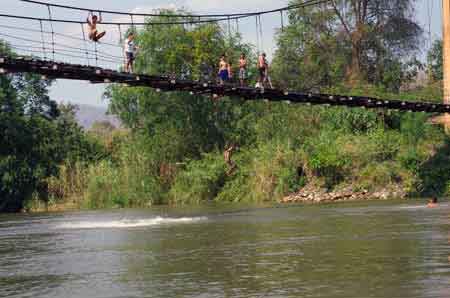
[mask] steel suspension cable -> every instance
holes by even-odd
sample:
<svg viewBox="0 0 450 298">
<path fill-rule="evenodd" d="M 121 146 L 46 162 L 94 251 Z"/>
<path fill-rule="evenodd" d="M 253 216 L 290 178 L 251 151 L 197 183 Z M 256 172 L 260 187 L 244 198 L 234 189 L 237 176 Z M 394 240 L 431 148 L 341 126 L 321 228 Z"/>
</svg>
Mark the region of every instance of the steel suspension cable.
<svg viewBox="0 0 450 298">
<path fill-rule="evenodd" d="M 248 13 L 234 14 L 210 15 L 201 16 L 207 19 L 197 20 L 192 19 L 186 22 L 155 22 L 133 23 L 115 22 L 101 22 L 105 25 L 115 25 L 119 24 L 126 25 L 146 25 L 150 23 L 154 25 L 169 25 L 186 24 L 207 23 L 211 23 L 223 21 L 227 21 L 230 17 L 231 20 L 238 19 L 246 18 L 258 15 L 269 14 L 281 11 L 286 11 L 308 6 L 316 5 L 328 2 L 332 0 L 308 0 L 299 4 L 271 10 Z M 180 15 L 146 14 L 130 14 L 134 16 L 143 16 L 166 17 L 182 17 L 182 18 L 199 16 L 197 15 L 190 15 L 186 14 Z M 65 20 L 57 19 L 53 19 L 52 22 L 71 23 L 79 23 L 80 21 Z M 35 19 L 39 20 L 39 18 L 27 17 L 14 16 L 2 14 L 0 16 L 9 17 L 28 19 Z M 62 6 L 57 5 L 52 5 L 45 2 L 45 5 L 60 7 Z M 102 10 L 100 12 L 113 14 L 116 12 L 110 12 Z M 36 2 L 38 1 L 19 0 L 26 2 Z M 115 13 L 117 14 L 130 15 L 129 13 Z M 87 9 L 78 9 L 85 11 L 91 11 L 93 10 Z M 48 19 L 41 19 L 47 21 L 51 21 Z M 38 4 L 44 4 L 42 1 Z"/>
<path fill-rule="evenodd" d="M 94 42 L 95 56 L 95 65 L 98 66 L 98 53 L 97 42 Z"/>
<path fill-rule="evenodd" d="M 86 36 L 84 28 L 84 24 L 82 23 L 80 23 L 84 42 L 85 52 L 87 60 L 88 66 L 90 66 L 90 62 L 88 49 Z"/>
<path fill-rule="evenodd" d="M 316 0 L 307 0 L 303 2 L 298 4 L 290 5 L 283 7 L 270 10 L 266 10 L 251 12 L 239 13 L 217 14 L 155 14 L 137 13 L 133 13 L 134 16 L 153 17 L 179 18 L 194 17 L 201 18 L 205 18 L 220 17 L 220 18 L 253 16 L 256 15 L 268 14 L 277 12 L 281 11 L 292 10 L 303 6 L 313 2 L 328 2 L 331 0 L 324 0 L 320 1 Z M 50 4 L 45 2 L 33 0 L 20 0 L 20 1 L 34 4 L 43 5 L 49 5 L 55 7 L 66 9 L 74 10 L 83 11 L 87 12 L 94 11 L 93 9 L 71 6 L 55 4 Z M 130 12 L 126 12 L 103 10 L 94 10 L 105 14 L 126 15 L 130 15 Z"/>
<path fill-rule="evenodd" d="M 55 48 L 55 52 L 57 56 L 58 55 L 61 53 L 66 53 L 77 54 L 81 55 L 86 54 L 87 57 L 92 58 L 90 57 L 95 55 L 93 54 L 88 52 L 87 54 L 81 51 L 72 50 Z M 37 49 L 41 50 L 43 49 L 39 46 L 22 45 L 11 43 L 8 44 L 13 45 L 16 47 L 27 48 L 33 49 Z M 120 62 L 120 59 L 113 59 L 115 58 L 99 55 L 99 57 L 103 59 L 104 58 L 109 60 L 112 61 Z M 82 56 L 77 56 L 80 57 Z"/>
<path fill-rule="evenodd" d="M 124 37 L 122 31 L 120 23 L 118 26 L 119 35 L 120 37 L 119 36 L 119 41 L 121 48 L 124 44 L 124 40 L 123 39 Z M 123 48 L 121 52 L 122 54 L 122 58 L 124 63 L 126 63 L 126 60 L 125 51 Z"/>
<path fill-rule="evenodd" d="M 28 42 L 34 43 L 41 44 L 41 41 L 20 37 L 3 33 L 0 33 L 0 36 L 2 36 L 14 39 L 23 41 Z M 69 49 L 77 50 L 81 52 L 85 51 L 85 49 L 71 46 L 66 45 L 58 43 L 55 43 L 55 46 L 58 46 Z M 98 51 L 99 55 L 108 56 L 112 58 L 119 58 L 121 57 L 113 55 L 102 51 Z"/>
<path fill-rule="evenodd" d="M 55 52 L 56 55 L 67 56 L 71 57 L 78 58 L 85 60 L 86 56 L 83 56 L 83 53 L 74 52 L 69 50 L 56 49 Z M 28 46 L 12 44 L 8 44 L 12 47 L 23 50 L 24 51 L 32 50 L 35 52 L 43 53 L 41 47 L 33 46 Z M 100 56 L 99 60 L 104 61 L 112 62 L 116 63 L 120 63 L 120 61 L 119 60 L 115 60 L 108 58 L 102 58 L 102 56 Z M 89 54 L 91 59 L 91 57 L 94 54 Z"/>
<path fill-rule="evenodd" d="M 27 47 L 11 45 L 11 48 L 27 52 L 33 53 L 42 54 L 42 50 L 34 50 Z M 85 59 L 85 57 L 81 56 L 63 53 L 55 53 L 60 56 L 73 58 L 80 59 Z M 107 59 L 99 58 L 99 61 L 117 64 L 118 62 L 116 61 Z M 56 62 L 56 61 L 57 60 L 53 61 Z"/>
<path fill-rule="evenodd" d="M 41 32 L 42 48 L 44 56 L 44 60 L 47 60 L 46 49 L 45 44 L 45 40 L 43 26 L 43 22 L 41 21 L 39 21 L 40 25 Z"/>
<path fill-rule="evenodd" d="M 18 30 L 27 32 L 31 32 L 48 34 L 52 34 L 52 32 L 43 30 L 38 30 L 29 28 L 0 24 L 0 28 L 10 29 L 14 30 Z M 68 39 L 80 41 L 84 41 L 81 37 L 81 39 L 70 35 L 56 32 L 53 34 L 56 36 L 60 36 Z M 102 45 L 105 45 L 113 47 L 120 47 L 119 45 L 105 42 L 102 42 Z M 45 20 L 38 20 L 39 22 L 43 22 Z M 78 24 L 84 24 L 79 22 Z"/>
<path fill-rule="evenodd" d="M 131 23 L 132 24 L 131 27 L 132 32 L 135 32 L 136 30 L 135 25 L 133 24 L 135 24 L 133 15 L 131 14 L 130 13 Z"/>
<path fill-rule="evenodd" d="M 259 21 L 259 25 L 260 37 L 261 48 L 264 53 L 264 44 L 263 31 L 261 19 L 261 15 L 258 16 Z"/>
<path fill-rule="evenodd" d="M 52 44 L 52 48 L 53 60 L 55 60 L 55 34 L 52 20 L 52 16 L 51 9 L 50 5 L 47 5 L 50 23 L 51 28 Z"/>
<path fill-rule="evenodd" d="M 260 48 L 259 37 L 258 22 L 258 17 L 255 17 L 256 23 L 256 44 L 258 56 L 260 53 Z"/>
<path fill-rule="evenodd" d="M 231 45 L 232 38 L 231 27 L 231 22 L 229 18 L 227 22 L 228 29 L 228 33 L 230 45 Z"/>
</svg>

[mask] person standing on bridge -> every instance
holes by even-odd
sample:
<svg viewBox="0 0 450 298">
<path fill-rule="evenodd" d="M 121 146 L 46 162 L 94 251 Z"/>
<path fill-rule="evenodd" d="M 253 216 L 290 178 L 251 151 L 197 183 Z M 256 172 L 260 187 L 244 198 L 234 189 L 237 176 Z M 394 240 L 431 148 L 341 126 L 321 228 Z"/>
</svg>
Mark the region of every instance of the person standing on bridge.
<svg viewBox="0 0 450 298">
<path fill-rule="evenodd" d="M 124 48 L 126 60 L 125 71 L 131 73 L 133 73 L 134 69 L 134 63 L 136 56 L 136 55 L 138 48 L 135 43 L 134 38 L 135 40 L 135 34 L 131 31 L 128 35 L 127 39 L 125 41 Z"/>
<path fill-rule="evenodd" d="M 258 57 L 257 69 L 258 67 L 259 74 L 258 83 L 257 81 L 256 87 L 259 88 L 264 89 L 264 83 L 266 82 L 267 68 L 268 64 L 266 59 L 266 55 L 267 54 L 263 53 Z"/>
<path fill-rule="evenodd" d="M 239 60 L 239 75 L 240 85 L 241 87 L 245 87 L 245 83 L 247 76 L 247 62 L 246 55 L 243 53 L 242 53 Z"/>
<path fill-rule="evenodd" d="M 219 77 L 219 81 L 221 85 L 225 84 L 229 79 L 228 64 L 226 61 L 226 57 L 225 54 L 223 54 L 220 59 L 219 66 L 219 71 L 218 75 Z"/>
<path fill-rule="evenodd" d="M 106 31 L 99 33 L 98 34 L 97 25 L 102 22 L 102 16 L 98 17 L 91 12 L 90 12 L 87 18 L 87 22 L 89 29 L 89 39 L 93 41 L 94 42 L 98 42 L 101 38 L 105 36 L 106 32 Z"/>
<path fill-rule="evenodd" d="M 269 86 L 270 89 L 274 89 L 269 73 L 269 71 L 270 67 L 268 62 L 266 59 L 265 72 L 264 83 Z"/>
<path fill-rule="evenodd" d="M 228 64 L 227 68 L 228 72 L 228 79 L 230 82 L 231 84 L 233 81 L 233 75 L 234 77 L 233 69 L 233 65 L 231 61 L 229 61 Z"/>
</svg>

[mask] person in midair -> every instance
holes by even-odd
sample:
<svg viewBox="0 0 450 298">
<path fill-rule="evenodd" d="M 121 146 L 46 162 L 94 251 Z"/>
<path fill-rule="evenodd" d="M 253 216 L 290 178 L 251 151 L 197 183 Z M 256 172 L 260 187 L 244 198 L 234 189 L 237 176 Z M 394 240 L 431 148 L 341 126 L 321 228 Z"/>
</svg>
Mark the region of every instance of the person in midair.
<svg viewBox="0 0 450 298">
<path fill-rule="evenodd" d="M 237 146 L 235 146 L 237 145 L 233 143 L 231 144 L 225 148 L 224 155 L 224 160 L 228 167 L 227 175 L 230 175 L 236 167 L 236 165 L 232 158 L 233 153 Z"/>
<path fill-rule="evenodd" d="M 240 86 L 243 87 L 245 86 L 245 83 L 247 75 L 247 62 L 246 55 L 243 53 L 242 53 L 239 60 L 239 74 Z"/>
<path fill-rule="evenodd" d="M 223 54 L 220 59 L 219 66 L 219 73 L 218 73 L 220 84 L 222 85 L 226 82 L 227 82 L 229 78 L 228 67 L 228 63 L 226 62 L 226 58 L 225 54 Z"/>
<path fill-rule="evenodd" d="M 89 39 L 95 42 L 98 42 L 101 38 L 105 36 L 106 32 L 106 31 L 99 33 L 97 29 L 97 25 L 102 22 L 102 18 L 100 13 L 100 17 L 99 17 L 91 12 L 90 12 L 87 18 L 87 22 L 89 29 Z"/>
<path fill-rule="evenodd" d="M 134 38 L 135 40 L 135 34 L 131 31 L 128 35 L 127 39 L 125 40 L 124 47 L 126 62 L 125 68 L 126 72 L 133 73 L 134 69 L 134 63 L 136 56 L 136 55 L 138 48 L 135 43 Z"/>
</svg>

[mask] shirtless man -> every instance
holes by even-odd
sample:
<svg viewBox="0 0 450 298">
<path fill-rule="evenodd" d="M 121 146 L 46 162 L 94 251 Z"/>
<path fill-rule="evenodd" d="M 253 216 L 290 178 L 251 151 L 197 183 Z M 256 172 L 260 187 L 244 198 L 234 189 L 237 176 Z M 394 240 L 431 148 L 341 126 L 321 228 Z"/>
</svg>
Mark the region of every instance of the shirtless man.
<svg viewBox="0 0 450 298">
<path fill-rule="evenodd" d="M 231 60 L 229 63 L 228 61 L 227 71 L 228 69 L 228 79 L 231 83 L 233 80 L 233 68 Z"/>
<path fill-rule="evenodd" d="M 267 71 L 267 67 L 266 54 L 264 53 L 263 52 L 260 56 L 259 54 L 257 66 L 259 72 L 259 76 L 257 86 L 257 88 L 261 88 L 262 89 L 264 88 L 264 84 L 266 80 Z"/>
<path fill-rule="evenodd" d="M 221 86 L 222 85 L 228 81 L 229 77 L 228 68 L 228 64 L 225 59 L 226 59 L 226 55 L 222 55 L 220 59 L 219 66 L 219 73 L 218 73 Z"/>
<path fill-rule="evenodd" d="M 234 150 L 236 149 L 236 145 L 234 144 L 232 144 L 226 148 L 224 152 L 224 158 L 225 162 L 229 168 L 228 173 L 227 171 L 228 176 L 236 167 L 236 165 L 232 159 L 232 155 Z"/>
<path fill-rule="evenodd" d="M 243 87 L 245 86 L 245 82 L 247 77 L 247 61 L 246 56 L 243 52 L 239 60 L 239 74 L 240 86 Z"/>
<path fill-rule="evenodd" d="M 98 24 L 102 22 L 102 18 L 100 13 L 100 18 L 90 12 L 87 18 L 87 22 L 89 29 L 89 39 L 95 42 L 97 42 L 107 33 L 104 31 L 98 34 L 97 25 Z"/>
</svg>

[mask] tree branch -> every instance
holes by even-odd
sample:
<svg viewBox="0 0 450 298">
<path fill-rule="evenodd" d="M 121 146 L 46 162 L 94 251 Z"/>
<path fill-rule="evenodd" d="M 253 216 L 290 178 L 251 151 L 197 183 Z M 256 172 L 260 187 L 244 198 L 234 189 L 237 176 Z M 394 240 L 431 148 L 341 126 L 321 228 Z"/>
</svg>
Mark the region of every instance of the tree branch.
<svg viewBox="0 0 450 298">
<path fill-rule="evenodd" d="M 336 4 L 334 0 L 333 0 L 331 1 L 330 1 L 336 14 L 340 20 L 340 21 L 344 28 L 346 32 L 350 39 L 351 41 L 351 32 L 344 19 L 342 15 L 338 9 Z"/>
</svg>

